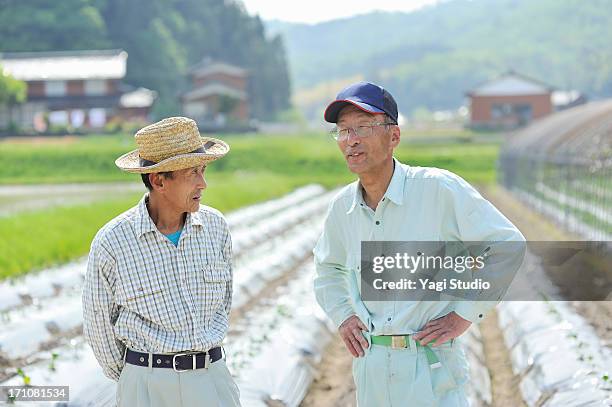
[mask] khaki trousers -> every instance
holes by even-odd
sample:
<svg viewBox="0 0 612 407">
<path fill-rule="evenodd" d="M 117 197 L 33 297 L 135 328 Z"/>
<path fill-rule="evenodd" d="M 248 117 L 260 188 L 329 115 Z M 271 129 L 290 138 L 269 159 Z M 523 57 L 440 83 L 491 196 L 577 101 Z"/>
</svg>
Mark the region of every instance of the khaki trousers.
<svg viewBox="0 0 612 407">
<path fill-rule="evenodd" d="M 228 369 L 223 358 L 210 365 L 208 369 L 200 369 L 177 372 L 171 369 L 142 367 L 126 363 L 121 373 L 117 388 L 117 407 L 231 407 L 240 406 L 239 395 L 239 390 Z"/>
<path fill-rule="evenodd" d="M 395 349 L 386 346 L 372 345 L 369 333 L 364 333 L 369 345 L 365 352 L 365 356 L 353 359 L 352 371 L 356 387 L 357 407 L 469 407 L 465 386 L 469 380 L 469 368 L 462 348 L 456 343 L 443 345 L 434 350 L 441 363 L 441 367 L 430 368 L 424 349 L 416 345 L 411 337 L 409 347 L 404 349 Z"/>
</svg>

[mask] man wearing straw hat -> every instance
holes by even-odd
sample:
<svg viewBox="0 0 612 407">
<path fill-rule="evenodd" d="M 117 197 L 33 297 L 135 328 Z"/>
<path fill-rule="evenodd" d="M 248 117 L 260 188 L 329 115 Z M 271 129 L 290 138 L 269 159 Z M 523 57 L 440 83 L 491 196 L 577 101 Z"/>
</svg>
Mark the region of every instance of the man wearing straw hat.
<svg viewBox="0 0 612 407">
<path fill-rule="evenodd" d="M 117 382 L 117 406 L 239 406 L 239 391 L 226 365 L 221 345 L 228 328 L 232 290 L 231 239 L 227 223 L 219 211 L 199 204 L 205 187 L 204 171 L 209 163 L 224 156 L 230 147 L 221 140 L 201 137 L 194 120 L 174 116 L 140 129 L 135 136 L 137 149 L 118 158 L 115 164 L 124 171 L 140 174 L 148 191 L 137 205 L 109 222 L 96 235 L 91 246 L 83 292 L 84 334 L 106 376 Z"/>
<path fill-rule="evenodd" d="M 520 265 L 524 252 L 524 237 L 509 221 L 464 180 L 448 171 L 432 168 L 407 166 L 392 156 L 400 141 L 397 104 L 388 91 L 374 83 L 360 82 L 343 89 L 325 111 L 325 120 L 337 125 L 333 134 L 351 172 L 357 175 L 359 180 L 345 187 L 331 202 L 322 234 L 314 250 L 317 273 L 314 284 L 317 300 L 338 329 L 344 344 L 353 357 L 353 371 L 358 406 L 464 406 L 468 404 L 464 386 L 469 380 L 467 362 L 456 338 L 463 334 L 471 324 L 482 320 L 496 301 L 430 301 L 406 300 L 397 292 L 381 292 L 377 298 L 366 298 L 364 251 L 368 242 L 379 242 L 387 256 L 392 256 L 387 250 L 397 243 L 449 242 L 491 242 L 486 252 L 498 260 L 505 243 L 519 242 L 517 251 L 506 256 L 503 262 L 495 263 L 511 269 Z"/>
</svg>

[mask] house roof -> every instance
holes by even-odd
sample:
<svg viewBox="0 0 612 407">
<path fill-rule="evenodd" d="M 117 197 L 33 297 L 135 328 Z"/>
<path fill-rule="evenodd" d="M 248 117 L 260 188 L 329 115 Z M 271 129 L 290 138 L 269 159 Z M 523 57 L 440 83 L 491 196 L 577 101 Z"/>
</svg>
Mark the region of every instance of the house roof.
<svg viewBox="0 0 612 407">
<path fill-rule="evenodd" d="M 224 95 L 236 98 L 244 101 L 247 97 L 246 93 L 244 92 L 220 83 L 215 83 L 202 86 L 187 92 L 182 95 L 182 99 L 186 101 L 196 100 L 202 98 L 213 95 Z"/>
<path fill-rule="evenodd" d="M 189 73 L 193 76 L 199 77 L 208 75 L 216 73 L 222 73 L 234 76 L 244 77 L 247 76 L 247 70 L 237 66 L 222 62 L 217 61 L 213 61 L 209 59 L 204 59 L 203 61 L 189 69 Z"/>
<path fill-rule="evenodd" d="M 98 50 L 94 51 L 71 51 L 0 53 L 0 66 L 7 72 L 17 79 L 25 81 L 100 79 L 122 79 L 126 73 L 127 52 L 121 50 Z"/>
<path fill-rule="evenodd" d="M 468 96 L 504 96 L 527 95 L 542 95 L 549 94 L 555 89 L 544 83 L 513 71 L 510 71 L 492 80 L 486 82 L 478 86 L 468 93 Z"/>
</svg>

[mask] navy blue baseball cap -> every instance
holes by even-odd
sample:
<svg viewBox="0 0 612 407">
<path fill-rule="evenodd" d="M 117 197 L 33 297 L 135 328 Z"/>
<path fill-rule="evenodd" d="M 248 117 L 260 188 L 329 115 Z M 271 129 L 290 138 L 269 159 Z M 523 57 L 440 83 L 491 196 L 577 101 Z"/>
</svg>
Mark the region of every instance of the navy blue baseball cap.
<svg viewBox="0 0 612 407">
<path fill-rule="evenodd" d="M 337 123 L 339 111 L 348 105 L 352 105 L 368 113 L 375 114 L 379 114 L 386 113 L 397 125 L 398 117 L 397 105 L 391 94 L 381 86 L 368 82 L 358 82 L 347 87 L 338 93 L 336 100 L 329 104 L 325 110 L 324 117 L 327 122 L 333 123 Z"/>
</svg>

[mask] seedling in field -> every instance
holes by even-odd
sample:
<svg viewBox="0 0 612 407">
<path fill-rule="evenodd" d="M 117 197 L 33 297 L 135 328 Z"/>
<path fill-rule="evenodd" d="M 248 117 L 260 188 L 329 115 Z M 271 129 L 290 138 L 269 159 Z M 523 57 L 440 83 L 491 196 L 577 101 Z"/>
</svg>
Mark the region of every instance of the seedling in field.
<svg viewBox="0 0 612 407">
<path fill-rule="evenodd" d="M 49 369 L 53 371 L 55 371 L 55 362 L 59 355 L 57 352 L 53 352 L 51 355 L 51 360 L 49 365 Z"/>
<path fill-rule="evenodd" d="M 25 372 L 20 368 L 18 368 L 17 371 L 17 375 L 21 377 L 22 377 L 24 385 L 27 386 L 31 385 L 30 384 L 31 378 L 25 374 Z"/>
</svg>

